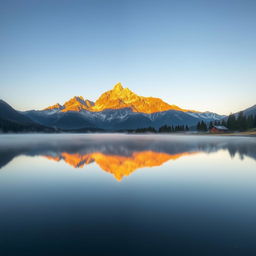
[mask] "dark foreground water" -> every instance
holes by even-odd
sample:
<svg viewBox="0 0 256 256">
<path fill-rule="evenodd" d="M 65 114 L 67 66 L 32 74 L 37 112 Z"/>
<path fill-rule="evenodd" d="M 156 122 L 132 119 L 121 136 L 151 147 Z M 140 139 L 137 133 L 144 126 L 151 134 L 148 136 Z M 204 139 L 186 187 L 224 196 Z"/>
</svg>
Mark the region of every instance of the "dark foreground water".
<svg viewBox="0 0 256 256">
<path fill-rule="evenodd" d="M 247 137 L 147 135 L 142 136 L 122 135 L 0 135 L 0 255 L 28 255 L 35 256 L 60 255 L 117 256 L 134 255 L 244 255 L 256 255 L 256 139 Z"/>
</svg>

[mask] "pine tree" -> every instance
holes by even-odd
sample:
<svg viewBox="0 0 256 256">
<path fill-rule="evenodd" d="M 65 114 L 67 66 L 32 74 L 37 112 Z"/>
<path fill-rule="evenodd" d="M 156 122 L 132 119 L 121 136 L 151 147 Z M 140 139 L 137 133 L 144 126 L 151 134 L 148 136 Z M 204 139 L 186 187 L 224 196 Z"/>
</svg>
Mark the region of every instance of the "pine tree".
<svg viewBox="0 0 256 256">
<path fill-rule="evenodd" d="M 199 122 L 198 122 L 197 126 L 197 130 L 200 131 L 207 131 L 208 129 L 206 123 L 203 121 Z"/>
<path fill-rule="evenodd" d="M 202 122 L 202 131 L 207 131 L 208 130 L 207 127 L 206 123 L 203 121 Z"/>
<path fill-rule="evenodd" d="M 201 131 L 201 125 L 199 121 L 197 124 L 196 130 L 197 128 L 197 131 Z"/>
<path fill-rule="evenodd" d="M 243 114 L 242 110 L 241 113 L 240 111 L 236 120 L 236 125 L 238 130 L 241 131 L 245 131 L 247 129 L 247 125 L 246 118 Z"/>
<path fill-rule="evenodd" d="M 209 124 L 209 130 L 213 128 L 213 125 L 214 127 L 212 120 Z"/>
<path fill-rule="evenodd" d="M 230 114 L 227 120 L 227 128 L 232 131 L 234 131 L 236 128 L 236 118 L 234 114 Z"/>
</svg>

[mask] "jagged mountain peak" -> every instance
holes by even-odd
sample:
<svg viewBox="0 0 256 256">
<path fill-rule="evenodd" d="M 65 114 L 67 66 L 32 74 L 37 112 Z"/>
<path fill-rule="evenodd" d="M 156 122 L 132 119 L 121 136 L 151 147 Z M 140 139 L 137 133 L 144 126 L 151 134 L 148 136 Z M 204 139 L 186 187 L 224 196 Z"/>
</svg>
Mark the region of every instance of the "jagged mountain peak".
<svg viewBox="0 0 256 256">
<path fill-rule="evenodd" d="M 146 97 L 140 96 L 136 94 L 128 88 L 124 88 L 121 83 L 117 83 L 113 88 L 113 89 L 106 92 L 101 95 L 95 103 L 95 106 L 91 109 L 94 111 L 101 111 L 107 109 L 112 109 L 129 108 L 133 110 L 133 112 L 138 112 L 150 114 L 152 113 L 165 111 L 172 110 L 187 111 L 180 108 L 174 105 L 170 105 L 159 98 L 150 97 Z"/>
<path fill-rule="evenodd" d="M 83 98 L 82 96 L 74 96 L 73 98 L 66 102 L 65 101 L 63 112 L 70 111 L 80 111 L 84 109 L 85 110 L 89 110 L 94 104 L 95 103 L 91 101 Z"/>
<path fill-rule="evenodd" d="M 85 101 L 83 97 L 81 96 L 74 96 L 74 97 L 70 99 L 64 103 L 64 106 L 67 106 L 75 104 L 83 104 L 84 106 L 85 102 Z"/>
<path fill-rule="evenodd" d="M 115 109 L 130 108 L 134 112 L 139 112 L 149 114 L 165 111 L 172 110 L 176 110 L 186 112 L 190 111 L 188 110 L 182 109 L 175 105 L 171 105 L 165 102 L 159 98 L 151 97 L 146 97 L 140 96 L 135 93 L 128 88 L 124 88 L 119 81 L 111 90 L 105 92 L 99 97 L 95 103 L 86 99 L 81 96 L 76 96 L 68 101 L 62 106 L 58 104 L 52 106 L 47 108 L 46 110 L 50 109 L 59 110 L 63 112 L 72 111 L 76 111 L 87 110 L 93 112 L 97 112 L 102 111 L 108 109 Z"/>
<path fill-rule="evenodd" d="M 128 107 L 133 109 L 133 111 L 137 111 L 136 110 L 135 108 L 131 106 L 133 102 L 139 101 L 140 97 L 134 93 L 128 88 L 124 88 L 120 82 L 113 87 L 113 89 L 106 92 L 101 95 L 95 103 L 95 106 L 93 107 L 93 111 L 101 111 L 105 109 L 115 109 L 126 108 Z"/>
<path fill-rule="evenodd" d="M 72 99 L 79 101 L 84 101 L 86 100 L 82 97 L 84 96 L 74 96 Z"/>
<path fill-rule="evenodd" d="M 109 95 L 114 98 L 117 97 L 122 98 L 120 99 L 128 98 L 133 96 L 134 98 L 134 96 L 138 97 L 138 95 L 133 92 L 128 88 L 124 88 L 120 82 L 116 84 L 113 88 L 113 89 L 106 92 L 101 95 L 101 96 L 105 94 Z M 99 100 L 101 98 L 100 96 Z"/>
<path fill-rule="evenodd" d="M 58 103 L 49 107 L 48 107 L 43 110 L 61 110 L 62 112 L 73 111 L 80 111 L 84 109 L 84 110 L 88 110 L 92 107 L 94 106 L 94 102 L 87 99 L 85 99 L 81 96 L 74 96 L 74 97 L 64 103 L 64 105 L 61 105 Z"/>
<path fill-rule="evenodd" d="M 44 109 L 45 110 L 59 110 L 63 109 L 63 106 L 58 103 L 57 104 L 50 106 Z"/>
<path fill-rule="evenodd" d="M 118 82 L 113 88 L 112 90 L 116 91 L 120 91 L 124 89 L 121 83 L 122 82 Z"/>
</svg>

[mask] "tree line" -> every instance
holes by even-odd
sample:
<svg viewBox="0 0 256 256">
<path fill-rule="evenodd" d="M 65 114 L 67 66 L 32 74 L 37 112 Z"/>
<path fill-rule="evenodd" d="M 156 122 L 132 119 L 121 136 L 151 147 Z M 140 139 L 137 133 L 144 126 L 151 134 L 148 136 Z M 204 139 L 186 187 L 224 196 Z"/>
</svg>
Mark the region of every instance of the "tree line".
<svg viewBox="0 0 256 256">
<path fill-rule="evenodd" d="M 21 124 L 16 122 L 3 119 L 0 118 L 0 133 L 17 133 L 36 132 L 44 132 L 48 133 L 52 132 L 56 132 L 57 131 L 53 128 L 47 127 L 37 124 Z"/>
<path fill-rule="evenodd" d="M 162 126 L 158 129 L 156 129 L 152 127 L 143 128 L 139 128 L 134 130 L 130 130 L 127 132 L 134 133 L 167 133 L 182 132 L 189 131 L 189 127 L 187 125 L 183 125 L 171 126 L 163 125 L 165 126 Z"/>
<path fill-rule="evenodd" d="M 256 115 L 250 115 L 246 116 L 243 112 L 239 112 L 238 114 L 230 114 L 227 118 L 220 121 L 218 121 L 210 122 L 208 125 L 203 121 L 198 122 L 197 126 L 196 127 L 197 131 L 203 132 L 206 131 L 210 130 L 215 126 L 224 126 L 228 128 L 228 130 L 233 131 L 246 131 L 251 129 L 256 128 Z"/>
<path fill-rule="evenodd" d="M 256 128 L 256 115 L 250 115 L 246 116 L 243 112 L 238 113 L 240 114 L 231 114 L 226 118 L 222 120 L 218 121 L 212 121 L 208 123 L 203 121 L 199 121 L 196 126 L 197 127 L 192 128 L 187 125 L 183 125 L 171 126 L 165 125 L 161 127 L 158 129 L 152 128 L 154 127 L 141 128 L 133 130 L 129 130 L 128 132 L 135 133 L 166 133 L 185 132 L 191 130 L 195 130 L 195 129 L 200 132 L 206 132 L 210 130 L 215 126 L 222 126 L 226 127 L 230 131 L 244 131 Z"/>
<path fill-rule="evenodd" d="M 226 125 L 229 130 L 234 131 L 244 131 L 256 128 L 256 115 L 250 115 L 246 116 L 243 112 L 239 112 L 239 113 L 237 116 L 233 114 L 230 114 L 226 122 Z"/>
</svg>

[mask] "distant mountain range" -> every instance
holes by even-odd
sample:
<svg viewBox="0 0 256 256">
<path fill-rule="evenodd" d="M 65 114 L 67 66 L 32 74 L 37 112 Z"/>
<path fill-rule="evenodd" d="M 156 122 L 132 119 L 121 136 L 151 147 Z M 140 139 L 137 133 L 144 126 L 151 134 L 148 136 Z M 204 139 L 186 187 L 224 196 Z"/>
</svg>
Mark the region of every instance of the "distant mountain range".
<svg viewBox="0 0 256 256">
<path fill-rule="evenodd" d="M 20 129 L 25 131 L 30 130 L 35 131 L 48 129 L 75 130 L 79 130 L 83 129 L 92 130 L 113 130 L 111 131 L 145 128 L 150 126 L 157 129 L 164 125 L 187 125 L 191 127 L 196 125 L 200 121 L 210 122 L 223 119 L 225 116 L 210 112 L 200 112 L 192 110 L 183 109 L 175 105 L 171 105 L 158 98 L 139 96 L 127 88 L 123 88 L 120 82 L 113 89 L 106 92 L 101 95 L 96 102 L 91 101 L 82 97 L 74 97 L 62 105 L 58 103 L 41 110 L 32 110 L 23 112 L 14 110 L 12 107 L 2 100 L 0 102 L 0 128 L 4 128 L 19 126 Z M 256 104 L 252 107 L 244 110 L 244 114 L 256 114 Z"/>
<path fill-rule="evenodd" d="M 256 105 L 254 105 L 250 107 L 244 110 L 243 109 L 243 114 L 246 116 L 254 115 L 252 116 L 256 115 Z M 234 114 L 236 115 L 236 116 L 240 113 L 238 112 Z"/>
<path fill-rule="evenodd" d="M 47 127 L 34 121 L 22 113 L 19 112 L 12 108 L 12 107 L 2 100 L 0 100 L 0 131 L 9 132 L 7 131 L 16 132 L 22 132 L 20 131 L 27 132 L 39 132 L 41 131 L 50 132 L 54 131 L 54 129 L 49 127 Z"/>
</svg>

